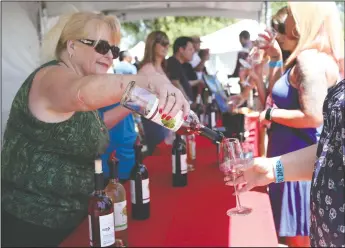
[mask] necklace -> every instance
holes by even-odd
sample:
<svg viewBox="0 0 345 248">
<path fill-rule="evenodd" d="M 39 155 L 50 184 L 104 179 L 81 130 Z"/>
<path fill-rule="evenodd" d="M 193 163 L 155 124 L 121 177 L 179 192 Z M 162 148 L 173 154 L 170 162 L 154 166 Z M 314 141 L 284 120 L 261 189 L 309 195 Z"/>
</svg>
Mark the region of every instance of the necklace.
<svg viewBox="0 0 345 248">
<path fill-rule="evenodd" d="M 101 121 L 97 112 L 95 111 L 91 111 L 94 115 L 96 119 L 97 120 L 101 131 L 102 131 L 103 133 L 104 129 L 102 125 Z"/>
</svg>

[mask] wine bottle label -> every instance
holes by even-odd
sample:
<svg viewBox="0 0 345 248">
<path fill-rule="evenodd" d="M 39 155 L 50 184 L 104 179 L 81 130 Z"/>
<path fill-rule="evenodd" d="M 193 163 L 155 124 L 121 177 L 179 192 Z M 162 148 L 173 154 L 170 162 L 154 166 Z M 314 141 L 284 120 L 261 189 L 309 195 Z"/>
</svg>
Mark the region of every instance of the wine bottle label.
<svg viewBox="0 0 345 248">
<path fill-rule="evenodd" d="M 211 127 L 215 127 L 216 125 L 216 114 L 217 113 L 213 112 L 211 114 Z"/>
<path fill-rule="evenodd" d="M 186 174 L 187 172 L 187 155 L 185 154 L 181 155 L 180 156 L 181 173 L 180 171 L 181 174 Z M 175 174 L 176 174 L 176 156 L 174 155 L 172 155 L 172 173 Z"/>
<path fill-rule="evenodd" d="M 200 114 L 200 123 L 202 123 L 203 125 L 204 121 L 204 114 Z"/>
<path fill-rule="evenodd" d="M 115 203 L 114 206 L 114 213 L 115 223 L 115 231 L 121 231 L 127 229 L 128 225 L 127 224 L 127 210 L 126 205 L 127 207 L 127 202 L 125 199 L 124 201 Z"/>
<path fill-rule="evenodd" d="M 149 183 L 149 179 L 146 179 L 142 180 L 142 191 L 143 199 L 143 203 L 147 203 L 150 202 L 150 194 Z"/>
<path fill-rule="evenodd" d="M 107 215 L 101 216 L 99 216 L 100 237 L 100 243 L 101 247 L 106 247 L 111 245 L 115 243 L 114 221 L 114 214 L 112 213 Z"/>
<path fill-rule="evenodd" d="M 162 120 L 161 117 L 162 115 L 157 111 L 159 101 L 158 98 L 155 98 L 155 102 L 147 105 L 150 106 L 150 110 L 148 114 L 144 117 L 150 120 L 175 132 L 182 126 L 184 120 L 183 119 L 183 114 L 182 110 L 179 110 L 175 117 L 170 119 L 171 120 Z"/>
<path fill-rule="evenodd" d="M 204 123 L 207 127 L 209 120 L 208 114 L 205 114 L 204 117 Z"/>
<path fill-rule="evenodd" d="M 132 204 L 136 204 L 136 199 L 135 186 L 135 182 L 134 180 L 130 180 L 130 188 L 131 200 Z"/>
<path fill-rule="evenodd" d="M 93 241 L 92 230 L 91 215 L 88 215 L 89 230 L 89 235 L 90 245 L 92 248 L 93 244 Z"/>
<path fill-rule="evenodd" d="M 150 202 L 150 196 L 149 183 L 149 179 L 146 179 L 142 180 L 142 203 L 144 204 Z M 132 180 L 130 182 L 131 201 L 133 204 L 137 204 L 136 197 L 135 186 L 135 182 L 136 181 Z"/>
</svg>

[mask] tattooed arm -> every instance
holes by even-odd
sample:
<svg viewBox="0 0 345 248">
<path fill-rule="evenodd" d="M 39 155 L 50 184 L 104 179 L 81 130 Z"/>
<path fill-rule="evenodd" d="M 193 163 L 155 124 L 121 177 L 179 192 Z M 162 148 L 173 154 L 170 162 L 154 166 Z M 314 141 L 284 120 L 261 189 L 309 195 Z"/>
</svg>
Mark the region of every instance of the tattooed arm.
<svg viewBox="0 0 345 248">
<path fill-rule="evenodd" d="M 291 69 L 289 81 L 298 91 L 300 105 L 301 109 L 292 110 L 280 109 L 275 109 L 272 113 L 272 121 L 287 126 L 297 128 L 311 128 L 319 127 L 323 121 L 323 116 L 322 111 L 323 103 L 327 93 L 328 84 L 327 69 L 327 64 L 324 59 L 326 55 L 321 54 L 315 50 L 305 50 L 298 56 L 296 65 Z"/>
</svg>

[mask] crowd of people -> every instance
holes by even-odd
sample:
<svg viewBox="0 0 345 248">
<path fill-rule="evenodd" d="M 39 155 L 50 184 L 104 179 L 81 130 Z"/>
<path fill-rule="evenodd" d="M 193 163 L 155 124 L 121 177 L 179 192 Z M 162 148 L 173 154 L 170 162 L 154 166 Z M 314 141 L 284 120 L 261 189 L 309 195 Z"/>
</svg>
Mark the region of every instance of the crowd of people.
<svg viewBox="0 0 345 248">
<path fill-rule="evenodd" d="M 155 30 L 147 36 L 143 61 L 132 62 L 132 55 L 127 51 L 120 51 L 120 23 L 115 17 L 92 13 L 78 12 L 62 19 L 48 32 L 42 46 L 46 62 L 31 74 L 25 81 L 14 98 L 4 137 L 2 152 L 2 245 L 7 246 L 57 246 L 86 217 L 88 197 L 93 190 L 93 164 L 96 157 L 101 156 L 104 165 L 112 151 L 116 149 L 119 160 L 119 178 L 126 181 L 135 162 L 133 145 L 137 136 L 132 113 L 118 103 L 127 85 L 133 81 L 156 92 L 160 101 L 159 110 L 163 119 L 170 120 L 181 108 L 185 117 L 195 103 L 196 96 L 205 85 L 202 75 L 207 73 L 205 63 L 209 58 L 209 50 L 200 48 L 201 38 L 181 36 L 172 43 L 173 55 L 166 60 L 171 42 L 165 32 Z M 236 68 L 232 76 L 239 76 L 242 87 L 241 94 L 231 98 L 239 106 L 247 99 L 250 91 L 256 89 L 265 108 L 260 115 L 260 123 L 267 128 L 269 139 L 266 158 L 257 158 L 251 166 L 241 167 L 244 172 L 235 179 L 244 185 L 240 193 L 259 185 L 269 185 L 269 193 L 277 234 L 281 242 L 291 246 L 344 246 L 344 155 L 345 149 L 344 104 L 344 41 L 338 11 L 334 3 L 303 2 L 290 2 L 273 16 L 271 25 L 277 35 L 268 30 L 260 35 L 269 45 L 259 48 L 264 52 L 263 59 L 250 69 L 242 67 L 239 59 L 248 60 L 250 51 L 256 44 L 245 30 L 240 35 L 240 41 L 244 49 L 239 55 Z M 152 153 L 156 146 L 170 136 L 172 132 L 144 118 L 142 120 L 149 152 Z M 107 73 L 115 58 L 119 58 L 112 75 Z M 283 168 L 283 179 L 276 173 L 278 165 Z M 108 167 L 103 166 L 105 176 L 109 175 Z M 226 177 L 227 184 L 232 185 L 230 178 Z"/>
</svg>

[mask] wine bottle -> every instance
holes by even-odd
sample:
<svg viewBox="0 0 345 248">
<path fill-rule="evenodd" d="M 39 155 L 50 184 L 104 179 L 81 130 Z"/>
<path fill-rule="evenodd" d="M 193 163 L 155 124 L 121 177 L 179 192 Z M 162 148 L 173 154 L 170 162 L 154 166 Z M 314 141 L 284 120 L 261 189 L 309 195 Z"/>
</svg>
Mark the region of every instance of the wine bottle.
<svg viewBox="0 0 345 248">
<path fill-rule="evenodd" d="M 109 182 L 105 190 L 106 193 L 111 199 L 114 204 L 114 219 L 115 227 L 116 247 L 128 247 L 128 234 L 127 227 L 128 229 L 127 213 L 127 209 L 126 192 L 124 186 L 119 182 L 118 171 L 118 160 L 116 157 L 116 151 L 113 151 L 109 157 L 108 161 L 109 171 Z"/>
<path fill-rule="evenodd" d="M 212 95 L 212 104 L 211 108 L 212 110 L 215 114 L 215 119 L 214 126 L 211 128 L 215 128 L 216 127 L 218 118 L 219 110 L 216 100 L 214 92 Z"/>
<path fill-rule="evenodd" d="M 172 185 L 175 187 L 182 187 L 187 185 L 187 160 L 186 147 L 180 135 L 176 134 L 176 137 L 173 143 L 172 150 Z"/>
<path fill-rule="evenodd" d="M 104 187 L 104 181 L 102 169 L 102 164 L 101 159 L 95 159 L 95 190 L 89 198 L 88 209 L 89 234 L 90 242 L 90 247 L 115 247 L 114 217 L 114 209 L 113 204 L 110 198 L 105 194 Z"/>
<path fill-rule="evenodd" d="M 196 151 L 196 146 L 195 135 L 193 134 L 191 135 L 187 135 L 187 163 L 188 171 L 194 171 L 195 169 Z"/>
<path fill-rule="evenodd" d="M 135 165 L 132 170 L 130 176 L 130 186 L 132 209 L 132 219 L 143 220 L 149 218 L 150 214 L 150 199 L 149 180 L 149 176 L 147 168 L 142 163 L 142 146 L 138 137 L 137 138 L 134 146 L 135 152 Z"/>
<path fill-rule="evenodd" d="M 197 116 L 202 124 L 204 123 L 204 107 L 202 103 L 201 94 L 198 94 L 196 100 L 196 105 L 195 112 L 197 115 Z"/>
<path fill-rule="evenodd" d="M 196 114 L 191 110 L 188 115 L 186 120 L 184 120 L 182 110 L 179 111 L 175 117 L 168 120 L 160 118 L 162 117 L 158 110 L 158 103 L 159 101 L 156 95 L 146 88 L 139 86 L 133 81 L 128 86 L 121 100 L 121 105 L 164 127 L 176 132 L 181 135 L 196 134 L 206 137 L 211 140 L 215 143 L 220 143 L 224 137 L 221 132 L 214 131 L 211 129 L 204 126 L 200 121 Z"/>
</svg>

